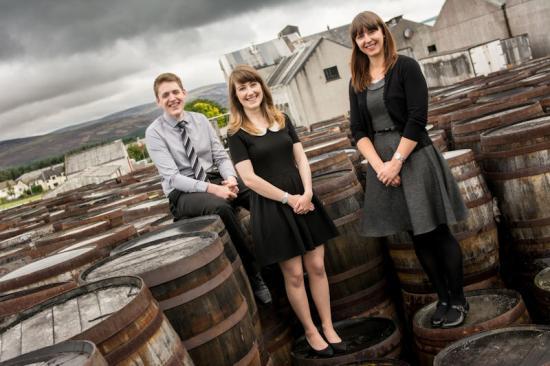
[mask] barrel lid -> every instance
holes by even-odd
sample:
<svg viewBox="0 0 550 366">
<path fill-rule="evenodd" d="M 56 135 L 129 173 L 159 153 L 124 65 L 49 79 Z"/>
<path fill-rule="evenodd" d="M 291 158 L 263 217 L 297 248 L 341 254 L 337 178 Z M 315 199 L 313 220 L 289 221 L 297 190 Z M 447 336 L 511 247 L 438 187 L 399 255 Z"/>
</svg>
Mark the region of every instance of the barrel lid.
<svg viewBox="0 0 550 366">
<path fill-rule="evenodd" d="M 547 292 L 550 292 L 550 267 L 541 270 L 536 276 L 534 280 L 536 286 L 541 289 Z"/>
<path fill-rule="evenodd" d="M 107 366 L 106 362 L 92 342 L 86 341 L 66 341 L 59 344 L 47 347 L 27 353 L 5 362 L 2 366 L 60 366 Z"/>
<path fill-rule="evenodd" d="M 8 281 L 14 279 L 48 269 L 50 269 L 62 263 L 66 263 L 77 258 L 82 256 L 95 250 L 95 248 L 84 248 L 66 252 L 60 253 L 49 256 L 28 264 L 7 274 L 4 276 L 0 277 L 0 284 Z"/>
<path fill-rule="evenodd" d="M 373 351 L 373 347 L 379 347 L 385 351 L 385 353 L 390 353 L 393 349 L 398 347 L 401 337 L 395 324 L 391 319 L 375 317 L 362 317 L 335 322 L 334 327 L 340 336 L 347 344 L 348 349 L 346 355 L 348 361 L 363 359 L 367 357 L 372 357 Z M 293 360 L 311 360 L 316 359 L 317 365 L 334 365 L 333 360 L 327 359 L 323 360 L 311 355 L 308 343 L 303 335 L 295 341 L 292 353 Z"/>
<path fill-rule="evenodd" d="M 128 238 L 136 234 L 135 228 L 131 225 L 122 225 L 124 226 L 117 227 L 108 231 L 95 236 L 92 236 L 86 239 L 77 242 L 61 250 L 59 253 L 70 251 L 83 248 L 88 246 L 92 246 L 108 241 L 113 238 L 120 238 L 119 242 Z"/>
<path fill-rule="evenodd" d="M 135 277 L 118 277 L 96 282 L 67 291 L 21 312 L 12 320 L 0 328 L 0 360 L 7 360 L 38 349 L 56 344 L 75 337 L 92 340 L 101 336 L 107 338 L 119 331 L 121 324 L 128 324 L 145 308 L 150 300 L 143 291 L 144 287 L 142 280 Z M 104 322 L 109 322 L 109 326 L 98 329 L 98 325 Z M 116 314 L 117 322 L 111 320 Z"/>
<path fill-rule="evenodd" d="M 180 277 L 201 267 L 218 257 L 223 251 L 222 241 L 216 241 L 219 235 L 209 232 L 192 232 L 153 241 L 144 245 L 131 248 L 100 261 L 84 271 L 81 275 L 81 280 L 87 282 L 115 276 L 137 275 L 143 278 L 149 287 Z"/>
<path fill-rule="evenodd" d="M 541 117 L 532 119 L 508 126 L 492 129 L 481 134 L 481 141 L 482 145 L 497 145 L 505 143 L 512 143 L 522 139 L 526 139 L 530 140 L 536 138 L 540 138 L 549 134 L 550 134 L 550 116 L 548 115 Z"/>
<path fill-rule="evenodd" d="M 532 103 L 511 108 L 491 113 L 481 117 L 470 120 L 458 122 L 452 125 L 452 130 L 453 134 L 469 134 L 504 125 L 509 125 L 535 116 L 543 112 L 540 103 L 536 102 L 532 102 Z"/>
<path fill-rule="evenodd" d="M 212 231 L 220 233 L 225 227 L 221 219 L 218 215 L 206 215 L 193 218 L 181 220 L 171 224 L 163 226 L 162 229 L 141 235 L 138 237 L 116 247 L 111 253 L 111 255 L 117 254 L 123 251 L 158 240 L 191 232 Z"/>
<path fill-rule="evenodd" d="M 164 198 L 160 199 L 158 199 L 144 202 L 136 204 L 136 205 L 129 206 L 126 210 L 130 211 L 135 210 L 140 210 L 146 208 L 158 206 L 167 206 L 169 203 L 168 199 Z"/>
<path fill-rule="evenodd" d="M 513 290 L 507 289 L 483 289 L 465 293 L 470 309 L 465 321 L 460 327 L 448 329 L 432 329 L 431 322 L 431 316 L 435 310 L 437 302 L 434 302 L 421 308 L 414 316 L 413 323 L 415 334 L 421 334 L 423 329 L 432 334 L 439 332 L 459 332 L 464 329 L 478 326 L 480 324 L 496 318 L 511 311 L 519 305 L 522 300 L 520 294 Z"/>
<path fill-rule="evenodd" d="M 489 366 L 545 365 L 550 362 L 550 327 L 538 325 L 522 326 L 503 328 L 484 332 L 467 337 L 449 345 L 437 354 L 434 360 L 434 366 L 452 365 L 457 366 L 474 366 L 478 365 Z"/>
<path fill-rule="evenodd" d="M 458 150 L 454 150 L 443 152 L 442 154 L 445 160 L 446 160 L 450 167 L 454 167 L 460 165 L 465 164 L 472 161 L 475 161 L 475 155 L 471 149 L 462 149 Z"/>
</svg>

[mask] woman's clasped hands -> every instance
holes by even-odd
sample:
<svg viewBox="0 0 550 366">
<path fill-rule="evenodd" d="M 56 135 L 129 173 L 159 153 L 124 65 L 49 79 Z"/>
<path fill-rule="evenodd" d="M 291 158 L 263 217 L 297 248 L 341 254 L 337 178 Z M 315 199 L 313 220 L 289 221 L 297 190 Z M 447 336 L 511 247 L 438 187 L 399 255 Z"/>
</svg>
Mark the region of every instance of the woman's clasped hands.
<svg viewBox="0 0 550 366">
<path fill-rule="evenodd" d="M 305 214 L 316 209 L 311 201 L 313 195 L 305 193 L 302 195 L 289 195 L 288 200 L 288 205 L 293 209 L 294 213 L 299 214 Z"/>
<path fill-rule="evenodd" d="M 402 167 L 402 162 L 395 159 L 384 162 L 380 169 L 379 169 L 377 173 L 377 177 L 380 182 L 386 186 L 391 186 L 396 187 L 400 186 L 401 182 L 400 176 L 399 174 Z"/>
</svg>

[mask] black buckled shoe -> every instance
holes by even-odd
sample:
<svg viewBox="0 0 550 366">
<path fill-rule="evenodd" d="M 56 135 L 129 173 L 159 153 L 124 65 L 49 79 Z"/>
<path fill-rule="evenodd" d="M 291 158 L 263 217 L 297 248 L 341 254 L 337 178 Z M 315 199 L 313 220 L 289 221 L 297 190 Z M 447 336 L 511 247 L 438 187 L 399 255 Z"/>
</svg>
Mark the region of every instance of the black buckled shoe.
<svg viewBox="0 0 550 366">
<path fill-rule="evenodd" d="M 250 284 L 253 292 L 257 300 L 263 304 L 271 304 L 272 300 L 271 294 L 260 273 L 256 273 L 255 275 L 249 277 Z"/>
<path fill-rule="evenodd" d="M 439 301 L 438 301 L 436 306 L 436 310 L 434 312 L 431 317 L 431 324 L 432 328 L 437 328 L 442 326 L 445 320 L 446 316 L 446 314 L 449 308 L 449 304 L 447 302 Z"/>
<path fill-rule="evenodd" d="M 469 305 L 467 301 L 462 305 L 451 305 L 445 316 L 445 320 L 441 326 L 443 328 L 449 328 L 458 326 L 464 323 L 466 316 L 469 311 Z"/>
</svg>

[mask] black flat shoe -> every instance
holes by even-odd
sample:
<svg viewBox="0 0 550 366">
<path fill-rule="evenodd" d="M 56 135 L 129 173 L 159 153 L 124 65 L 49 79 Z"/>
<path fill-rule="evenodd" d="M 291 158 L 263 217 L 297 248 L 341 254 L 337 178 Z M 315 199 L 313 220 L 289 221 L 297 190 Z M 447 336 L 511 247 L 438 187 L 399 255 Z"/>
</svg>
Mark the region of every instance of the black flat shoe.
<svg viewBox="0 0 550 366">
<path fill-rule="evenodd" d="M 442 326 L 445 320 L 446 313 L 447 313 L 449 308 L 449 304 L 447 302 L 439 301 L 438 300 L 436 307 L 436 309 L 432 315 L 430 320 L 432 328 L 438 328 Z"/>
<path fill-rule="evenodd" d="M 449 328 L 458 326 L 464 323 L 466 316 L 469 311 L 469 305 L 467 301 L 462 305 L 451 305 L 445 316 L 445 320 L 441 326 L 443 328 Z"/>
<path fill-rule="evenodd" d="M 335 355 L 336 354 L 342 354 L 347 352 L 347 344 L 343 341 L 336 343 L 330 343 L 329 341 L 329 345 L 333 350 Z"/>
<path fill-rule="evenodd" d="M 333 356 L 334 356 L 334 352 L 333 348 L 329 345 L 325 348 L 320 350 L 316 350 L 308 344 L 309 346 L 309 352 L 312 356 L 313 355 L 323 358 L 329 358 Z"/>
</svg>

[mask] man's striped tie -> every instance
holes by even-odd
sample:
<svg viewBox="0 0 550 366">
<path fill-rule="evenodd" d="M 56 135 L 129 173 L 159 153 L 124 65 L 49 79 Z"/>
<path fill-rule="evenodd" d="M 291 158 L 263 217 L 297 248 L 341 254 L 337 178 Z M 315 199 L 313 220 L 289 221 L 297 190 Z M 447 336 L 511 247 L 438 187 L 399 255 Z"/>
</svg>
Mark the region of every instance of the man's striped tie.
<svg viewBox="0 0 550 366">
<path fill-rule="evenodd" d="M 205 171 L 199 161 L 198 156 L 194 149 L 190 138 L 186 131 L 186 127 L 187 121 L 181 121 L 176 125 L 182 130 L 181 135 L 183 143 L 184 149 L 192 167 L 194 175 L 197 180 L 205 181 L 207 176 Z"/>
</svg>

